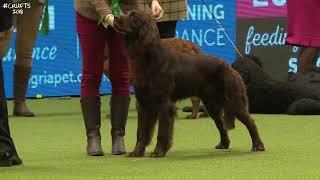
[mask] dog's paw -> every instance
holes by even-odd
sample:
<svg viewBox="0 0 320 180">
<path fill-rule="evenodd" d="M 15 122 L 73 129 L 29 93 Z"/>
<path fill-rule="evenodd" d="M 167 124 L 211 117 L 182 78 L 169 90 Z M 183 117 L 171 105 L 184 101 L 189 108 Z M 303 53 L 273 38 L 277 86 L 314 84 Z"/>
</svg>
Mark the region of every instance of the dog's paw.
<svg viewBox="0 0 320 180">
<path fill-rule="evenodd" d="M 151 153 L 150 157 L 154 158 L 158 158 L 165 157 L 166 153 L 162 151 L 155 151 Z"/>
<path fill-rule="evenodd" d="M 219 144 L 215 146 L 215 149 L 228 149 L 229 147 L 230 142 L 220 142 Z"/>
<path fill-rule="evenodd" d="M 252 152 L 265 151 L 265 148 L 263 144 L 256 144 L 258 145 L 254 145 L 251 150 Z"/>
<path fill-rule="evenodd" d="M 144 152 L 138 151 L 133 151 L 129 153 L 128 153 L 127 157 L 143 157 L 144 156 Z"/>
</svg>

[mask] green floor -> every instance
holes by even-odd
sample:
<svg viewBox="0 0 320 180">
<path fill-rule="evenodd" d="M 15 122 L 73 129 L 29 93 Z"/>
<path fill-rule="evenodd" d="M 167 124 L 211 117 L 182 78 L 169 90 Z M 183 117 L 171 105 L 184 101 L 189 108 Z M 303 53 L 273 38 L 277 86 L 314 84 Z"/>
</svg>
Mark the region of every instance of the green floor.
<svg viewBox="0 0 320 180">
<path fill-rule="evenodd" d="M 36 118 L 16 118 L 10 117 L 12 134 L 23 162 L 22 166 L 11 168 L 0 168 L 0 180 L 18 179 L 29 180 L 46 179 L 67 180 L 98 179 L 197 179 L 246 179 L 307 179 L 320 179 L 320 132 L 320 116 L 255 115 L 254 115 L 266 148 L 266 152 L 254 153 L 250 152 L 251 143 L 248 134 L 242 125 L 238 123 L 236 129 L 230 132 L 231 148 L 228 152 L 212 149 L 218 141 L 218 133 L 212 121 L 208 119 L 193 121 L 182 119 L 186 114 L 179 112 L 179 117 L 176 122 L 173 147 L 166 157 L 161 159 L 154 159 L 147 157 L 135 159 L 124 157 L 118 157 L 110 156 L 110 122 L 104 118 L 102 126 L 103 146 L 108 155 L 101 157 L 87 157 L 85 153 L 85 144 L 84 127 L 80 110 L 79 98 L 61 100 L 57 99 L 28 100 L 28 102 L 36 114 Z M 137 115 L 132 102 L 127 126 L 126 141 L 127 150 L 132 150 L 135 140 Z M 109 97 L 105 96 L 103 100 L 103 117 L 109 107 L 107 106 Z M 179 108 L 188 103 L 189 101 L 184 101 L 178 104 Z M 154 146 L 155 139 L 147 152 L 151 151 Z M 9 102 L 9 111 L 12 112 L 12 102 Z"/>
</svg>

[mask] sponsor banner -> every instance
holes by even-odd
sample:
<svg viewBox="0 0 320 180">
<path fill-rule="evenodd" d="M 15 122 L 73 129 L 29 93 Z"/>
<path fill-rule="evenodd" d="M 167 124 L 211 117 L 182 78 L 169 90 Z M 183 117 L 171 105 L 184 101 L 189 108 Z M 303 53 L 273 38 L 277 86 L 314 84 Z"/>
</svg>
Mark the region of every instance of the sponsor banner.
<svg viewBox="0 0 320 180">
<path fill-rule="evenodd" d="M 286 4 L 287 0 L 237 0 L 237 18 L 256 18 L 277 17 L 283 17 L 287 16 L 286 8 Z"/>
<path fill-rule="evenodd" d="M 242 19 L 238 19 L 237 24 L 237 45 L 239 48 L 239 50 L 245 54 L 250 54 L 259 57 L 263 64 L 264 70 L 268 72 L 273 78 L 280 79 L 286 79 L 287 77 L 289 53 L 292 48 L 291 46 L 285 46 L 285 39 L 287 35 L 286 22 L 286 18 L 280 17 L 275 18 L 270 18 Z"/>
<path fill-rule="evenodd" d="M 246 54 L 250 54 L 259 57 L 263 64 L 263 69 L 267 72 L 274 78 L 280 80 L 286 80 L 288 73 L 297 73 L 297 59 L 299 47 L 295 46 L 284 45 L 284 38 L 287 34 L 286 31 L 284 32 L 286 25 L 286 18 L 273 18 L 271 19 L 243 19 L 238 21 L 238 26 L 237 30 L 238 34 L 237 39 L 237 45 L 240 51 Z M 316 62 L 316 67 L 320 67 L 320 55 Z"/>
<path fill-rule="evenodd" d="M 288 73 L 293 73 L 297 72 L 297 61 L 298 47 L 296 47 L 285 45 L 285 39 L 287 35 L 286 0 L 237 0 L 237 45 L 243 54 L 252 54 L 259 57 L 264 65 L 264 70 L 268 72 L 274 78 L 281 80 L 286 80 Z M 318 58 L 316 66 L 320 68 L 320 60 Z"/>
<path fill-rule="evenodd" d="M 210 54 L 224 58 L 230 63 L 234 62 L 235 56 L 235 51 L 232 45 L 223 31 L 225 31 L 232 41 L 235 42 L 236 38 L 236 17 L 235 10 L 236 4 L 235 0 L 227 0 L 229 1 L 221 0 L 188 0 L 188 19 L 179 21 L 176 33 L 177 37 L 192 41 L 200 46 L 205 53 Z M 222 27 L 219 27 L 214 19 L 215 18 L 220 22 Z"/>
</svg>

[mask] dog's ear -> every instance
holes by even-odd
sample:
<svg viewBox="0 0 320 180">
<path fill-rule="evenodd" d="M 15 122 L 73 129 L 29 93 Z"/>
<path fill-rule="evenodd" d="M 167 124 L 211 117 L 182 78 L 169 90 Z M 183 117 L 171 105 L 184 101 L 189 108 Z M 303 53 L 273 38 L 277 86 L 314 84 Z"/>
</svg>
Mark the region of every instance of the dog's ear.
<svg viewBox="0 0 320 180">
<path fill-rule="evenodd" d="M 245 57 L 247 60 L 251 60 L 255 63 L 260 67 L 263 68 L 263 64 L 260 59 L 256 56 L 252 55 L 245 55 Z"/>
<path fill-rule="evenodd" d="M 139 39 L 142 41 L 150 43 L 151 42 L 158 42 L 160 39 L 160 37 L 158 29 L 156 23 L 156 21 L 152 16 L 141 11 L 135 10 L 137 11 L 132 11 L 130 18 L 130 22 L 132 19 L 133 26 L 137 27 L 138 35 Z"/>
<path fill-rule="evenodd" d="M 132 10 L 134 11 L 131 11 L 129 15 L 129 19 L 131 24 L 131 26 L 136 27 L 140 27 L 147 23 L 148 23 L 148 16 L 146 16 L 143 12 L 136 10 Z"/>
</svg>

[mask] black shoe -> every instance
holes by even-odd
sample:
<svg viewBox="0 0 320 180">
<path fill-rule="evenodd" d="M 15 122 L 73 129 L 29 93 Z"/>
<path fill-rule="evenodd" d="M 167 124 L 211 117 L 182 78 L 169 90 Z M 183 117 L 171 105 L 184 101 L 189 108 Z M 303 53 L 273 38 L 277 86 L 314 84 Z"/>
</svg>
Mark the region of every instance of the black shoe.
<svg viewBox="0 0 320 180">
<path fill-rule="evenodd" d="M 1 152 L 0 155 L 0 167 L 9 167 L 14 165 L 18 165 L 22 164 L 22 160 L 20 159 L 16 153 L 11 152 L 7 151 L 8 152 Z"/>
</svg>

